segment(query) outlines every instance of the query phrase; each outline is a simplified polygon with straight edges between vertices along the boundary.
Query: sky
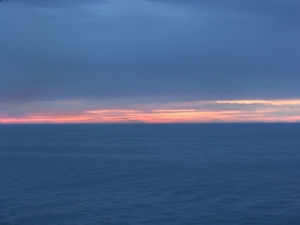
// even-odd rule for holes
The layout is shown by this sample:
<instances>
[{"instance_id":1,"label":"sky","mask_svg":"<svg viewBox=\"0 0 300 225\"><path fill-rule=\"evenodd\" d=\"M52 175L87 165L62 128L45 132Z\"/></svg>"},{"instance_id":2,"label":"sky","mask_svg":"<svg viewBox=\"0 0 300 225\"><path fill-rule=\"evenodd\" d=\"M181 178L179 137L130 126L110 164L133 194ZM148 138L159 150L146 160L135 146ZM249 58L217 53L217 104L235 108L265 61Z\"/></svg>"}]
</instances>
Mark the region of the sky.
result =
<instances>
[{"instance_id":1,"label":"sky","mask_svg":"<svg viewBox=\"0 0 300 225\"><path fill-rule=\"evenodd\" d=\"M215 122L300 122L300 0L135 0L1 0L0 8L0 123L119 123Z\"/></svg>"}]
</instances>

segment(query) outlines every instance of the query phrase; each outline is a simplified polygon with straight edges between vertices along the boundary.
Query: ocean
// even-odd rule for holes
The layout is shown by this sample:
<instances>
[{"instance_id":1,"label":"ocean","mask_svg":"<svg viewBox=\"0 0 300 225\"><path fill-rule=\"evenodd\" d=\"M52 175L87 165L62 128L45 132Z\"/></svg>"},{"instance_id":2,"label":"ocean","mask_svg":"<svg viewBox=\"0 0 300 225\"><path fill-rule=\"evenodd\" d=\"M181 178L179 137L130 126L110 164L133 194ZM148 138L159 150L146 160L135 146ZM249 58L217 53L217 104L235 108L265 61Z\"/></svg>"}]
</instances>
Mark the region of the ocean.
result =
<instances>
[{"instance_id":1,"label":"ocean","mask_svg":"<svg viewBox=\"0 0 300 225\"><path fill-rule=\"evenodd\" d=\"M271 124L254 123L242 124L103 124L59 125L0 125L0 225L41 225L148 224L168 224L173 225L182 224L235 224L240 225L249 224L300 224L300 124L287 124L283 123Z\"/></svg>"}]
</instances>

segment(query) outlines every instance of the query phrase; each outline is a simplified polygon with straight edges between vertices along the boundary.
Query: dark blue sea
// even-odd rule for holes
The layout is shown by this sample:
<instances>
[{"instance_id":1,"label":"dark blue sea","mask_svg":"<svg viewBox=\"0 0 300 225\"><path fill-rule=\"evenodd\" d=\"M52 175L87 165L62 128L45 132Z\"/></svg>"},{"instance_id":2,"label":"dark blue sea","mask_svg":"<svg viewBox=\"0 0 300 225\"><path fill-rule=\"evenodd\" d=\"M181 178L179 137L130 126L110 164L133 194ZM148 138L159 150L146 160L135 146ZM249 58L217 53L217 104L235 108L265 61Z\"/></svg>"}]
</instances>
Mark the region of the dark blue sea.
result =
<instances>
[{"instance_id":1,"label":"dark blue sea","mask_svg":"<svg viewBox=\"0 0 300 225\"><path fill-rule=\"evenodd\" d=\"M64 225L125 224L168 224L172 225L183 224L235 224L239 225L268 224L300 224L300 124L281 124L130 124L58 125L0 125L0 225Z\"/></svg>"}]
</instances>

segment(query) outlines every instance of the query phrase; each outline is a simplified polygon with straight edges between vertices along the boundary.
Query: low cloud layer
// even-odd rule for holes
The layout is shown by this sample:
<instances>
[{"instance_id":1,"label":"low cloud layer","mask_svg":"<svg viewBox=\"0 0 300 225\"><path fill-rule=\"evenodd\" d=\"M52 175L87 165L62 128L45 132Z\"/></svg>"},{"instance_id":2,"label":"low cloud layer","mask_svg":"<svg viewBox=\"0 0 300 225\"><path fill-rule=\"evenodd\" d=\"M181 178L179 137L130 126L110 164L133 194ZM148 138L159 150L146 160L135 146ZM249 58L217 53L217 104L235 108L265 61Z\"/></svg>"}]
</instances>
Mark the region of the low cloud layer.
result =
<instances>
[{"instance_id":1,"label":"low cloud layer","mask_svg":"<svg viewBox=\"0 0 300 225\"><path fill-rule=\"evenodd\" d=\"M296 100L245 100L223 101L209 101L187 102L157 103L139 103L139 104L132 102L126 106L120 107L120 104L111 104L109 107L98 102L74 101L70 101L34 102L29 104L30 107L35 109L35 111L29 110L28 111L28 104L19 104L17 109L14 105L0 113L0 122L3 123L175 123L187 123L246 122L300 122L300 99Z\"/></svg>"}]
</instances>

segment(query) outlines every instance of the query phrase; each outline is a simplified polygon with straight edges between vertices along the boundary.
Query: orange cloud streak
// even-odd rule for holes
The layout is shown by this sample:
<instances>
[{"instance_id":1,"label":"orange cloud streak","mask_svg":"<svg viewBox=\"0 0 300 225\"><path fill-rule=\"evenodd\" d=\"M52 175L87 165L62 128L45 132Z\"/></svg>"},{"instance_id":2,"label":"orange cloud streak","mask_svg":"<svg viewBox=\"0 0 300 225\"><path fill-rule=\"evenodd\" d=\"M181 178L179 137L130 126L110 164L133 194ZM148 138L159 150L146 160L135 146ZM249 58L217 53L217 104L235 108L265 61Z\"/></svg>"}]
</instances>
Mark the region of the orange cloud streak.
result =
<instances>
[{"instance_id":1,"label":"orange cloud streak","mask_svg":"<svg viewBox=\"0 0 300 225\"><path fill-rule=\"evenodd\" d=\"M197 110L192 108L180 108L180 103L178 103L175 109L169 109L155 108L151 110L136 110L126 109L112 110L108 109L102 110L93 110L78 112L52 113L33 113L22 115L18 117L8 116L10 115L0 114L0 122L5 123L129 123L134 122L157 123L175 123L210 122L275 122L279 121L284 122L293 122L300 121L300 100L235 100L231 101L215 101L205 102L208 106L203 105L203 108ZM222 110L223 105L227 106L237 104L239 105L238 110ZM250 104L258 104L261 106L251 109L239 107L245 105L246 106ZM214 105L220 105L222 109L214 110L209 108L209 104ZM186 103L182 103L182 107L186 107ZM197 101L195 105L200 104Z\"/></svg>"},{"instance_id":2,"label":"orange cloud streak","mask_svg":"<svg viewBox=\"0 0 300 225\"><path fill-rule=\"evenodd\" d=\"M215 111L201 112L196 111L188 112L166 112L162 113L152 112L132 112L128 113L125 109L125 112L119 111L117 115L113 109L111 113L109 110L105 110L105 112L93 113L84 113L81 115L66 115L62 116L56 115L36 115L38 116L33 115L27 116L20 118L11 118L7 117L0 120L3 123L121 123L128 122L163 123L172 123L177 122L181 123L188 122L212 122L216 121L233 122L251 122L255 121L270 122L282 121L289 122L300 121L300 116L296 116L284 117L279 118L274 116L270 117L265 116L264 113L259 113L255 114L251 113L245 113L241 111L229 111L213 112Z\"/></svg>"}]
</instances>

